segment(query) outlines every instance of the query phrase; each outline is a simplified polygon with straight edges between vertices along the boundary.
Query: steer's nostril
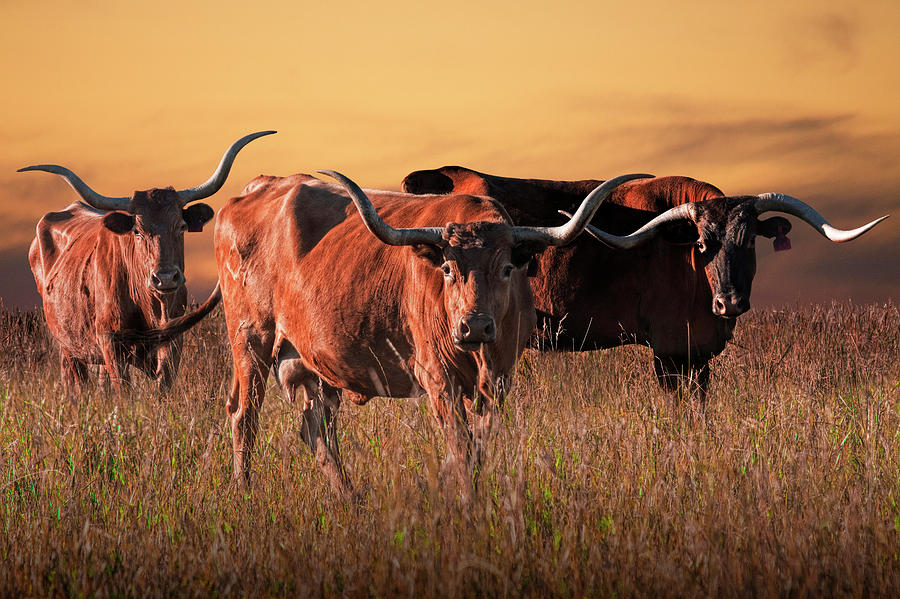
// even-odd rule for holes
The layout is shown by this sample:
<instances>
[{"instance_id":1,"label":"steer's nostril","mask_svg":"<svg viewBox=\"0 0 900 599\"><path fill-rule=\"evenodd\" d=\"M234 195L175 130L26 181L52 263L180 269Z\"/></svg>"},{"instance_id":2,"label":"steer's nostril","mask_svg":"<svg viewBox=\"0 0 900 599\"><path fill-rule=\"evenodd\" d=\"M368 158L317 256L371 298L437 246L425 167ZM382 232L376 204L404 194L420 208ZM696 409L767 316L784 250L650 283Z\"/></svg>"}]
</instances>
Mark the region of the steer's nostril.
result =
<instances>
[{"instance_id":1,"label":"steer's nostril","mask_svg":"<svg viewBox=\"0 0 900 599\"><path fill-rule=\"evenodd\" d=\"M721 316L730 318L739 316L749 310L750 306L748 297L729 294L716 296L713 301L712 309L714 314Z\"/></svg>"},{"instance_id":2,"label":"steer's nostril","mask_svg":"<svg viewBox=\"0 0 900 599\"><path fill-rule=\"evenodd\" d=\"M184 280L183 275L179 269L176 269L171 271L156 271L151 274L151 283L154 288L160 291L170 291L176 289Z\"/></svg>"},{"instance_id":3,"label":"steer's nostril","mask_svg":"<svg viewBox=\"0 0 900 599\"><path fill-rule=\"evenodd\" d=\"M492 316L481 313L475 313L467 316L459 321L457 341L465 343L493 343L496 339L496 325Z\"/></svg>"},{"instance_id":4,"label":"steer's nostril","mask_svg":"<svg viewBox=\"0 0 900 599\"><path fill-rule=\"evenodd\" d=\"M727 308L724 300L720 297L716 297L714 300L714 309L715 313L720 314L724 314Z\"/></svg>"}]
</instances>

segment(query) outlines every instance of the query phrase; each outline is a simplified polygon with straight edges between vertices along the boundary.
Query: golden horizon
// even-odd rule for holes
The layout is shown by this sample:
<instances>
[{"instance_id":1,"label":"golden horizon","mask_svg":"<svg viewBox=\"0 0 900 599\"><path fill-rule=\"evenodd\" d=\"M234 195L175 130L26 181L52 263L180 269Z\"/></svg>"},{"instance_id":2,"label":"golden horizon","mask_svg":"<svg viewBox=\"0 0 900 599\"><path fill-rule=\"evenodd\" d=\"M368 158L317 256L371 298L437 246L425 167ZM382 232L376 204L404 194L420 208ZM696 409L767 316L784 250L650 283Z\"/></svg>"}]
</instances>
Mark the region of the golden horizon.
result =
<instances>
[{"instance_id":1,"label":"golden horizon","mask_svg":"<svg viewBox=\"0 0 900 599\"><path fill-rule=\"evenodd\" d=\"M561 179L608 178L624 172L686 175L709 181L730 194L781 191L814 203L839 227L869 220L900 208L900 68L900 7L890 2L764 2L738 8L718 3L685 2L676 9L660 1L630 7L574 2L552 10L541 2L372 5L358 1L326 5L270 2L250 8L237 2L157 3L151 7L100 1L73 4L57 1L39 4L0 4L5 92L0 103L6 118L0 130L0 193L3 300L27 308L38 296L21 291L30 277L25 255L39 217L76 199L65 183L50 174L14 172L28 164L57 163L73 169L102 194L121 195L156 186L190 187L206 179L227 145L248 132L274 128L280 133L254 142L240 153L226 187L209 202L216 210L258 173L287 175L334 167L367 187L396 189L407 172L454 163L503 176ZM762 258L754 296L760 306L803 298L897 299L899 266L896 234L890 221L856 243L835 248L794 228L803 251ZM186 258L188 279L202 283L213 279L211 238L206 233L189 238ZM797 289L785 289L781 278L797 281Z\"/></svg>"}]
</instances>

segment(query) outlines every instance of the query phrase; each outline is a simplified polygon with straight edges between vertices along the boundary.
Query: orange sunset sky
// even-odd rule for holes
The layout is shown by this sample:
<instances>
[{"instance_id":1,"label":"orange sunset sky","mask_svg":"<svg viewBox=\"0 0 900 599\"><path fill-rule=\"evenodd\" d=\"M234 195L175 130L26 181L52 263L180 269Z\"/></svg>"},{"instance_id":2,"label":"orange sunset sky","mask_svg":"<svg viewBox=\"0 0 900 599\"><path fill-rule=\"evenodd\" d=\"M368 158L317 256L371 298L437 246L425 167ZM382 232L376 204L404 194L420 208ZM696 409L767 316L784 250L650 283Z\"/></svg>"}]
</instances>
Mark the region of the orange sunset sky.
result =
<instances>
[{"instance_id":1,"label":"orange sunset sky","mask_svg":"<svg viewBox=\"0 0 900 599\"><path fill-rule=\"evenodd\" d=\"M155 186L191 187L207 179L228 144L249 132L276 128L280 133L253 142L240 153L226 187L208 201L217 210L253 176L338 169L366 187L395 189L411 170L458 164L494 174L519 177L605 179L628 171L686 175L711 182L730 195L779 191L812 203L837 227L851 228L889 212L894 216L865 237L848 244L830 244L794 219L793 251L773 254L770 242L758 244L759 266L752 299L755 306L852 298L856 302L900 300L900 4L897 0L760 2L530 2L192 2L0 1L1 94L0 101L0 295L7 306L30 308L39 302L27 263L27 249L41 214L67 206L76 196L62 179L46 173L15 173L26 164L55 163L70 167L101 194L120 195ZM187 235L186 272L192 292L204 297L216 278L210 225L204 233Z\"/></svg>"}]
</instances>

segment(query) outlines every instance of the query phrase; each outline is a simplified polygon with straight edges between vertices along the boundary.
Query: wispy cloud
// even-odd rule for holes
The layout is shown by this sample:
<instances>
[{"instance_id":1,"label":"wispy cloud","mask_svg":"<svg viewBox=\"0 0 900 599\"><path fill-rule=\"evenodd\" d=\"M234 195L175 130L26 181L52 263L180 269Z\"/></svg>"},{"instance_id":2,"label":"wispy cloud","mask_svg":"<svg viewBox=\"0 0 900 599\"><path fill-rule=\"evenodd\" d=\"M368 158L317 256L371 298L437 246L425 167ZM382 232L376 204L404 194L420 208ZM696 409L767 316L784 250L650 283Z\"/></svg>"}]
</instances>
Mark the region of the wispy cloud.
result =
<instances>
[{"instance_id":1,"label":"wispy cloud","mask_svg":"<svg viewBox=\"0 0 900 599\"><path fill-rule=\"evenodd\" d=\"M900 153L900 130L872 126L853 113L799 114L767 108L757 109L757 115L747 116L746 111L727 107L714 110L699 104L693 110L677 109L685 117L666 120L636 117L633 123L620 126L597 122L560 143L558 153L567 156L589 157L597 166L574 176L592 176L600 178L628 168L641 168L663 174L685 174L703 178L714 178L713 183L732 193L748 193L769 190L774 186L787 186L789 190L831 195L836 193L857 198L876 195L866 206L855 206L864 211L898 206L900 199L900 173L896 158ZM679 106L677 102L662 101L665 106ZM641 110L654 111L651 104Z\"/></svg>"},{"instance_id":2,"label":"wispy cloud","mask_svg":"<svg viewBox=\"0 0 900 599\"><path fill-rule=\"evenodd\" d=\"M845 71L857 65L860 48L861 25L855 13L849 12L829 12L824 14L808 15L789 20L783 26L782 40L785 60L788 65L797 70L812 68L823 68L836 71Z\"/></svg>"}]
</instances>

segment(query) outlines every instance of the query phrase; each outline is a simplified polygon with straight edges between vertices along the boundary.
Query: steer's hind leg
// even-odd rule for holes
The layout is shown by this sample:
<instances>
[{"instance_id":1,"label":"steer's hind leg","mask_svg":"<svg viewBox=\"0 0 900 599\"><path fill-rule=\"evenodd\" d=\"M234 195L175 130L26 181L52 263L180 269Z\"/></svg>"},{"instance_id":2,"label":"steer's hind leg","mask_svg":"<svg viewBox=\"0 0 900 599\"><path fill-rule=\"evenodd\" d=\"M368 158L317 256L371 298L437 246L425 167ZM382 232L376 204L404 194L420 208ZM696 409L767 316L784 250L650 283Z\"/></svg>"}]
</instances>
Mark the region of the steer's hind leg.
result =
<instances>
[{"instance_id":1,"label":"steer's hind leg","mask_svg":"<svg viewBox=\"0 0 900 599\"><path fill-rule=\"evenodd\" d=\"M272 336L259 334L253 331L239 330L232 337L232 349L234 364L233 385L226 404L226 411L231 423L234 459L234 479L247 484L250 482L250 453L255 443L259 427L258 416L264 397L266 380L271 362Z\"/></svg>"},{"instance_id":2,"label":"steer's hind leg","mask_svg":"<svg viewBox=\"0 0 900 599\"><path fill-rule=\"evenodd\" d=\"M340 406L340 391L324 382L303 365L294 347L288 341L283 341L280 345L275 367L276 376L288 400L293 403L297 401L298 389L302 394L302 418L301 437L315 455L317 463L335 490L343 497L351 497L352 487L342 465L338 441L337 418Z\"/></svg>"},{"instance_id":3,"label":"steer's hind leg","mask_svg":"<svg viewBox=\"0 0 900 599\"><path fill-rule=\"evenodd\" d=\"M343 497L348 498L352 495L352 486L343 468L338 441L338 414L340 406L340 391L323 382L309 379L303 384L304 399L303 422L301 434L304 441L314 453L317 462L335 490Z\"/></svg>"},{"instance_id":4,"label":"steer's hind leg","mask_svg":"<svg viewBox=\"0 0 900 599\"><path fill-rule=\"evenodd\" d=\"M333 487L342 497L349 498L352 494L352 487L341 462L341 453L338 444L337 417L341 404L340 391L324 382L313 372L304 366L296 349L285 339L279 345L277 358L275 362L275 375L289 402L295 403L299 398L302 402L303 423L300 430L300 436L316 457L316 461ZM296 397L299 390L303 394L301 398Z\"/></svg>"}]
</instances>

